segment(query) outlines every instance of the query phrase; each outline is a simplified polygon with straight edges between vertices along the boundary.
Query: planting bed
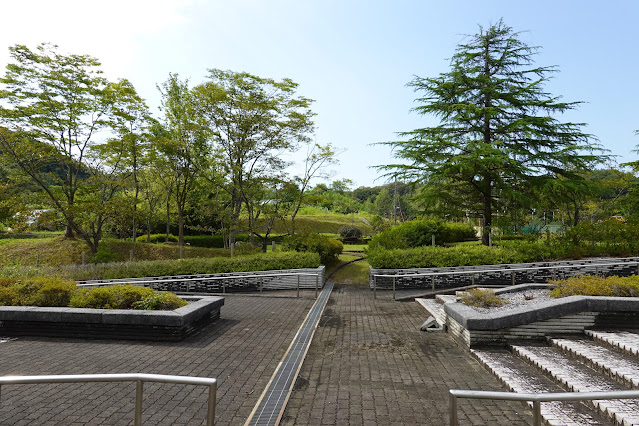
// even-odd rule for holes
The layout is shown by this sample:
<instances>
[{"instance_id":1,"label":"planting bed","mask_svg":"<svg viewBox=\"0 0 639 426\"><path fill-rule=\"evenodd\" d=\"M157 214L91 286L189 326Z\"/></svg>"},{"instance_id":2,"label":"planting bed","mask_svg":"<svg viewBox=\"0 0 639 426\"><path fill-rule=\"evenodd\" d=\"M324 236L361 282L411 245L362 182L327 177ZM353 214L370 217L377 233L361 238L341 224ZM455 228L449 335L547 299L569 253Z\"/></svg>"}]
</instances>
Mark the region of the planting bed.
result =
<instances>
[{"instance_id":1,"label":"planting bed","mask_svg":"<svg viewBox=\"0 0 639 426\"><path fill-rule=\"evenodd\" d=\"M510 298L514 303L497 308L474 308L458 302L447 303L443 306L449 332L457 337L469 347L488 345L506 345L509 341L520 340L543 340L547 335L581 334L587 329L604 329L608 328L623 329L637 328L639 323L639 298L629 297L573 296L555 299L545 297L543 292L538 291L546 286L537 284L525 284L497 290L497 294L511 294ZM538 296L530 300L525 300L524 294Z\"/></svg>"},{"instance_id":2,"label":"planting bed","mask_svg":"<svg viewBox=\"0 0 639 426\"><path fill-rule=\"evenodd\" d=\"M197 297L181 296L190 304L172 311L157 311L55 307L11 306L0 306L0 336L44 336L81 337L160 341L178 341L197 331L201 327L220 317L220 308L224 305L224 297Z\"/></svg>"}]
</instances>

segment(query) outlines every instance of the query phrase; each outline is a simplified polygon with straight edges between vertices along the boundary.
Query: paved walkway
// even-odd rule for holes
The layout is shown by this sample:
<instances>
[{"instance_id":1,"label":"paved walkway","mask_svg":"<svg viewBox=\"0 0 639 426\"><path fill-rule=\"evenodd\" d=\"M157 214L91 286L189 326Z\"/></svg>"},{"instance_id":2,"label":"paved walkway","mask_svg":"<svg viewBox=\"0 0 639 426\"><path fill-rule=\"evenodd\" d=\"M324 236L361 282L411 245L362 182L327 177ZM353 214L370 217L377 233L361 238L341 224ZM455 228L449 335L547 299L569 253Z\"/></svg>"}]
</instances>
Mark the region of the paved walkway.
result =
<instances>
[{"instance_id":1,"label":"paved walkway","mask_svg":"<svg viewBox=\"0 0 639 426\"><path fill-rule=\"evenodd\" d=\"M418 328L427 315L417 303L393 302L387 299L374 300L370 291L363 289L351 290L337 287L330 298L284 415L283 423L301 425L374 425L440 425L447 424L448 388L504 390L491 375L448 335L419 332ZM248 297L228 295L219 320L196 335L180 343L166 343L48 338L21 338L0 344L0 375L66 374L135 372L215 377L219 378L217 425L243 425L314 301L310 298ZM134 384L100 383L96 384L13 385L3 386L0 404L0 425L132 425L135 388ZM197 386L145 384L143 425L201 425L206 415L206 390ZM485 401L459 401L461 424L530 424L532 420L528 410L516 403Z\"/></svg>"},{"instance_id":2,"label":"paved walkway","mask_svg":"<svg viewBox=\"0 0 639 426\"><path fill-rule=\"evenodd\" d=\"M404 303L381 299L374 300L369 290L354 290L335 288L319 326L284 415L283 425L448 425L448 390L452 388L482 390L505 390L498 381L447 334L420 332L419 327L427 316L423 308L414 302ZM533 416L521 404L498 401L459 400L460 424L496 425L531 424Z\"/></svg>"},{"instance_id":3,"label":"paved walkway","mask_svg":"<svg viewBox=\"0 0 639 426\"><path fill-rule=\"evenodd\" d=\"M123 373L132 372L213 377L219 380L216 419L218 425L242 425L249 415L272 374L314 301L310 299L226 296L220 319L199 333L179 343L136 342L112 340L91 340L60 338L21 338L0 344L0 375L76 374L97 373ZM96 383L92 384L10 385L2 386L0 404L0 425L129 425L133 423L135 390L135 383ZM144 385L143 425L202 425L206 415L207 389L202 387L148 383Z\"/></svg>"}]
</instances>

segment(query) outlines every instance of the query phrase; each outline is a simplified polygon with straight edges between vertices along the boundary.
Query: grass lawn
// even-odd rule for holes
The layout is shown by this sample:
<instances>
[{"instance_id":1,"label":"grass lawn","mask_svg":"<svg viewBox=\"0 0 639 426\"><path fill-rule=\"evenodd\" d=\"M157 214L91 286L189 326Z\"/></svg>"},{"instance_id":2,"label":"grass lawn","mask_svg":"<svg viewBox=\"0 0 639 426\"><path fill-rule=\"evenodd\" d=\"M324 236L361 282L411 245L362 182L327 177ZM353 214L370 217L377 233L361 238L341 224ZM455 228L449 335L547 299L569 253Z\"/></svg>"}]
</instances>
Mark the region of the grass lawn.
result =
<instances>
[{"instance_id":1,"label":"grass lawn","mask_svg":"<svg viewBox=\"0 0 639 426\"><path fill-rule=\"evenodd\" d=\"M368 285L369 263L365 260L354 262L345 266L338 271L331 277L331 281L341 284L360 286ZM329 271L327 271L327 275L338 267L350 261L360 258L360 256L342 254L339 257L339 262Z\"/></svg>"}]
</instances>

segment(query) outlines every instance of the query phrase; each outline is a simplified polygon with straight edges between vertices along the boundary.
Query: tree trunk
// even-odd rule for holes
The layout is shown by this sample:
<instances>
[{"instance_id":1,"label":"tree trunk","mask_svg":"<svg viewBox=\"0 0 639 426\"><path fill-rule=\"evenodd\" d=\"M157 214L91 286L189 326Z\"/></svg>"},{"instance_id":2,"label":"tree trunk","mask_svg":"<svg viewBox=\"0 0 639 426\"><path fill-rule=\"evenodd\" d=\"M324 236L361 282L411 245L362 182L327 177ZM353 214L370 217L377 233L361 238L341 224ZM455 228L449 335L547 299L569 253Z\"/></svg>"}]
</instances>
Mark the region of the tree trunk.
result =
<instances>
[{"instance_id":1,"label":"tree trunk","mask_svg":"<svg viewBox=\"0 0 639 426\"><path fill-rule=\"evenodd\" d=\"M488 246L490 243L490 234L492 223L492 196L484 194L483 205L483 214L482 241L482 245Z\"/></svg>"},{"instance_id":2,"label":"tree trunk","mask_svg":"<svg viewBox=\"0 0 639 426\"><path fill-rule=\"evenodd\" d=\"M75 237L75 233L73 229L73 216L69 214L70 215L66 216L67 222L64 237L66 239L74 239Z\"/></svg>"},{"instance_id":3,"label":"tree trunk","mask_svg":"<svg viewBox=\"0 0 639 426\"><path fill-rule=\"evenodd\" d=\"M184 236L183 211L183 207L179 206L178 207L178 244L181 246L185 245L184 244Z\"/></svg>"},{"instance_id":4,"label":"tree trunk","mask_svg":"<svg viewBox=\"0 0 639 426\"><path fill-rule=\"evenodd\" d=\"M167 216L165 217L167 218L166 225L166 233L165 242L167 243L169 242L170 226L170 202L168 197L167 195L166 212Z\"/></svg>"}]
</instances>

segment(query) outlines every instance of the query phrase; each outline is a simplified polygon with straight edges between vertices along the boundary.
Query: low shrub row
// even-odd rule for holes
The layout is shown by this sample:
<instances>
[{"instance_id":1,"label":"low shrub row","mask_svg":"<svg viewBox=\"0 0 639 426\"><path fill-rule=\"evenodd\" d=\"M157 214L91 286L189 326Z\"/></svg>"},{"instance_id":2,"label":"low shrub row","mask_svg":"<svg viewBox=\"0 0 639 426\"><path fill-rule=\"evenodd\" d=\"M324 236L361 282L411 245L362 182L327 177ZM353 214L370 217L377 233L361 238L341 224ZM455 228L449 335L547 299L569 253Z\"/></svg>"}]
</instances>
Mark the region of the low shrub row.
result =
<instances>
[{"instance_id":1,"label":"low shrub row","mask_svg":"<svg viewBox=\"0 0 639 426\"><path fill-rule=\"evenodd\" d=\"M17 279L0 279L0 306L28 306L51 307L70 307L104 309L172 310L186 305L188 303L172 293L160 292L147 288L129 285L121 285L88 289L77 287L73 281L59 278L32 277Z\"/></svg>"},{"instance_id":2,"label":"low shrub row","mask_svg":"<svg viewBox=\"0 0 639 426\"><path fill-rule=\"evenodd\" d=\"M396 249L388 250L377 248L368 251L368 262L375 269L395 269L460 266L471 266L488 264L517 263L525 262L525 258L516 251L506 248L497 247L475 246L433 247L428 246L406 249Z\"/></svg>"},{"instance_id":3,"label":"low shrub row","mask_svg":"<svg viewBox=\"0 0 639 426\"><path fill-rule=\"evenodd\" d=\"M593 276L579 276L553 282L555 286L550 292L550 295L557 298L576 295L593 296L632 297L639 297L639 276L635 275L633 276L623 277L613 276L609 277Z\"/></svg>"},{"instance_id":4,"label":"low shrub row","mask_svg":"<svg viewBox=\"0 0 639 426\"><path fill-rule=\"evenodd\" d=\"M369 247L373 249L380 247L386 249L412 248L431 245L433 235L438 246L447 243L462 241L476 238L475 230L468 224L455 223L432 219L416 220L408 221L385 230L372 238L370 242Z\"/></svg>"},{"instance_id":5,"label":"low shrub row","mask_svg":"<svg viewBox=\"0 0 639 426\"><path fill-rule=\"evenodd\" d=\"M184 259L94 264L83 266L67 266L58 268L44 267L5 267L0 270L0 277L43 276L56 276L77 281L84 280L130 278L140 277L240 272L286 269L313 268L320 266L319 254L312 253L276 252L276 253L259 254L220 258L192 258Z\"/></svg>"}]
</instances>

